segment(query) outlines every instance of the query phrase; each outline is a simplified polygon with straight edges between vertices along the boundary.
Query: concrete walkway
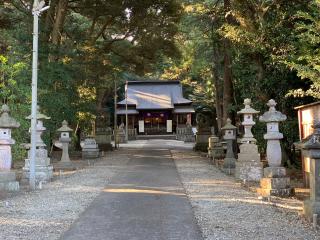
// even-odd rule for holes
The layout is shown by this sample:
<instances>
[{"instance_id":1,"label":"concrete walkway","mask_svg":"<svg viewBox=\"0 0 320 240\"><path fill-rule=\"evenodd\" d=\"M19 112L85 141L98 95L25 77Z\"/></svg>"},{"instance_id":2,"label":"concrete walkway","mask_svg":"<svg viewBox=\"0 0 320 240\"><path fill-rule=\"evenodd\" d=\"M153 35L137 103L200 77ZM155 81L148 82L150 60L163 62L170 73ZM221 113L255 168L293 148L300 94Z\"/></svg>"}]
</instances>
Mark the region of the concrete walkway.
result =
<instances>
[{"instance_id":1,"label":"concrete walkway","mask_svg":"<svg viewBox=\"0 0 320 240\"><path fill-rule=\"evenodd\" d=\"M147 148L132 148L127 151L130 156L130 161L125 165L123 165L118 175L113 177L102 193L96 198L80 217L62 237L61 239L68 240L93 240L97 239L112 240L183 240L198 240L202 239L200 231L195 221L192 209L181 183L174 162L168 149L164 148L157 148L157 142Z\"/></svg>"}]
</instances>

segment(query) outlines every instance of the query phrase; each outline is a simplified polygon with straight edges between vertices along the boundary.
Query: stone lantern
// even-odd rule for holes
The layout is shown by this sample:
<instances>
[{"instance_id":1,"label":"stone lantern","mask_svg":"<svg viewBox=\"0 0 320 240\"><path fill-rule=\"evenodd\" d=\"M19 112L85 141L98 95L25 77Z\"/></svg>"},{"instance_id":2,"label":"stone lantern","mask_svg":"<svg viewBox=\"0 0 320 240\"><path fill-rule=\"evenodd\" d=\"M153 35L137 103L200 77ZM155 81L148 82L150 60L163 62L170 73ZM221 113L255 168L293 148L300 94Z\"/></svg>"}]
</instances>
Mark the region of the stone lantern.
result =
<instances>
[{"instance_id":1,"label":"stone lantern","mask_svg":"<svg viewBox=\"0 0 320 240\"><path fill-rule=\"evenodd\" d=\"M221 128L224 132L224 136L223 137L225 141L226 139L227 145L227 150L226 155L224 161L223 167L223 171L229 174L233 174L234 173L235 165L235 161L236 161L233 149L233 141L236 140L236 129L238 128L231 124L231 120L228 118L225 126Z\"/></svg>"},{"instance_id":2,"label":"stone lantern","mask_svg":"<svg viewBox=\"0 0 320 240\"><path fill-rule=\"evenodd\" d=\"M303 155L310 160L310 199L305 201L303 210L304 214L309 220L313 220L314 214L317 214L319 220L320 212L320 122L319 122L312 127L316 130L314 132L307 142L302 145Z\"/></svg>"},{"instance_id":3,"label":"stone lantern","mask_svg":"<svg viewBox=\"0 0 320 240\"><path fill-rule=\"evenodd\" d=\"M263 136L267 141L267 159L269 167L264 169L264 178L260 179L260 184L261 188L258 189L258 193L263 196L268 196L272 195L277 196L288 196L292 194L292 190L290 187L290 178L286 176L286 169L281 166L282 153L280 143L280 139L283 139L283 134L279 132L279 122L286 120L286 116L280 112L276 111L275 107L277 103L272 99L267 102L268 107L269 105L269 111L265 112L259 119L267 124L267 133Z\"/></svg>"},{"instance_id":4,"label":"stone lantern","mask_svg":"<svg viewBox=\"0 0 320 240\"><path fill-rule=\"evenodd\" d=\"M61 149L62 149L62 156L60 161L57 165L58 168L65 167L73 167L73 165L71 161L70 162L69 151L69 144L71 141L70 133L71 131L72 133L73 129L69 128L66 120L65 119L62 123L62 127L57 130L60 134L60 136L59 141L55 142L55 146L56 146Z\"/></svg>"},{"instance_id":5,"label":"stone lantern","mask_svg":"<svg viewBox=\"0 0 320 240\"><path fill-rule=\"evenodd\" d=\"M253 135L251 131L252 127L256 124L253 120L253 116L259 112L252 108L250 99L245 99L244 102L245 108L237 113L243 115L243 120L242 124L244 127L244 134L240 142L242 143L240 146L240 152L238 155L238 160L236 164L236 169L235 174L236 178L245 181L259 181L262 177L262 172L263 166L260 160L260 154L258 153L258 149L256 144L256 140Z\"/></svg>"},{"instance_id":6,"label":"stone lantern","mask_svg":"<svg viewBox=\"0 0 320 240\"><path fill-rule=\"evenodd\" d=\"M1 109L0 124L0 190L16 191L19 190L19 184L16 180L15 172L11 171L12 162L11 145L15 144L15 141L11 137L11 130L20 126L18 122L9 115L10 111L9 107L7 105L3 105Z\"/></svg>"},{"instance_id":7,"label":"stone lantern","mask_svg":"<svg viewBox=\"0 0 320 240\"><path fill-rule=\"evenodd\" d=\"M36 137L36 148L35 171L35 177L37 182L48 182L53 176L53 167L50 163L50 158L48 157L48 153L46 148L46 144L42 141L42 136L43 132L47 129L43 126L43 120L47 120L51 118L41 113L39 108L38 106L37 112L37 116ZM25 180L29 179L30 175L30 166L31 144L25 144L26 149L28 149L28 157L25 161L25 165L23 168L23 179ZM25 119L31 119L31 116L29 116Z\"/></svg>"},{"instance_id":8,"label":"stone lantern","mask_svg":"<svg viewBox=\"0 0 320 240\"><path fill-rule=\"evenodd\" d=\"M254 120L253 122L253 117L254 115L259 113L259 111L257 111L250 106L251 104L251 99L246 98L244 101L245 108L238 112L238 114L243 115L243 120L242 124L244 127L244 134L242 138L241 139L241 143L256 142L256 140L253 135L251 131L252 128L255 124Z\"/></svg>"}]
</instances>

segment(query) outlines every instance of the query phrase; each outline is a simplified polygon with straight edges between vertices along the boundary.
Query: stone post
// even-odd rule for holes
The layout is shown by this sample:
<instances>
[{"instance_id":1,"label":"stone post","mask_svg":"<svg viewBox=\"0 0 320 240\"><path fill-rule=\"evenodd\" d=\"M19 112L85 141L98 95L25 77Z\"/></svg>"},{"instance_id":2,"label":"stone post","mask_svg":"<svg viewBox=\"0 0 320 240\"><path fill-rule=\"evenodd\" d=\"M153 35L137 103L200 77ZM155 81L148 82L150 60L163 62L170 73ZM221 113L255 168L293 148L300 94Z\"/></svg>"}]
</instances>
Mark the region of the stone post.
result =
<instances>
[{"instance_id":1,"label":"stone post","mask_svg":"<svg viewBox=\"0 0 320 240\"><path fill-rule=\"evenodd\" d=\"M50 158L48 157L48 153L46 148L46 144L43 141L41 136L46 129L43 125L43 120L47 120L51 118L41 113L39 108L38 106L37 112L37 116L36 139L36 148L35 171L35 176L36 182L46 182L50 181L53 176L53 167L50 162ZM25 165L23 168L23 180L25 180L29 179L30 175L30 152L31 144L25 144L25 146L28 150L28 157L25 161ZM31 119L31 116L29 116L25 119Z\"/></svg>"},{"instance_id":2,"label":"stone post","mask_svg":"<svg viewBox=\"0 0 320 240\"><path fill-rule=\"evenodd\" d=\"M283 134L279 132L279 122L286 120L286 116L280 112L276 111L275 107L277 103L272 99L267 102L268 107L269 105L269 111L265 112L259 119L267 124L267 133L263 136L267 141L267 159L269 167L264 169L264 177L260 181L260 188L257 190L259 194L265 197L268 196L290 196L293 192L291 187L290 189L290 178L286 176L286 169L281 166L282 151L281 150L280 141L283 137Z\"/></svg>"},{"instance_id":3,"label":"stone post","mask_svg":"<svg viewBox=\"0 0 320 240\"><path fill-rule=\"evenodd\" d=\"M62 149L62 153L61 160L55 166L56 169L74 169L74 165L73 164L70 160L69 153L69 144L71 141L70 134L73 130L67 126L69 125L65 119L62 123L62 127L57 130L60 134L60 136L59 141L55 142L55 146L56 146L61 149Z\"/></svg>"},{"instance_id":4,"label":"stone post","mask_svg":"<svg viewBox=\"0 0 320 240\"><path fill-rule=\"evenodd\" d=\"M244 102L245 108L237 113L243 115L243 120L242 124L244 127L244 134L240 142L242 143L240 146L240 152L238 155L238 160L236 163L235 177L243 181L259 181L262 177L262 173L263 165L260 159L260 154L258 153L258 149L256 144L256 140L253 135L251 131L252 127L256 124L253 120L253 116L259 112L252 108L250 99L245 99Z\"/></svg>"},{"instance_id":5,"label":"stone post","mask_svg":"<svg viewBox=\"0 0 320 240\"><path fill-rule=\"evenodd\" d=\"M231 121L228 117L226 125L224 127L220 128L225 131L225 133L223 137L226 141L227 143L227 150L226 155L224 161L223 167L223 171L229 175L234 174L235 166L235 160L236 162L235 156L233 150L233 141L236 140L236 130L237 128L235 126L231 124Z\"/></svg>"},{"instance_id":6,"label":"stone post","mask_svg":"<svg viewBox=\"0 0 320 240\"><path fill-rule=\"evenodd\" d=\"M306 143L303 144L302 148L304 157L309 158L310 160L310 199L305 201L304 204L303 212L306 217L307 218L312 221L314 216L312 215L317 214L319 220L320 214L320 122L316 123L313 127L315 130L313 134Z\"/></svg>"},{"instance_id":7,"label":"stone post","mask_svg":"<svg viewBox=\"0 0 320 240\"><path fill-rule=\"evenodd\" d=\"M19 184L16 180L16 176L15 172L11 171L12 161L11 145L15 144L15 140L11 139L11 130L20 126L18 122L9 115L10 111L9 107L7 105L3 105L1 109L0 124L0 190L15 191L19 191Z\"/></svg>"}]
</instances>

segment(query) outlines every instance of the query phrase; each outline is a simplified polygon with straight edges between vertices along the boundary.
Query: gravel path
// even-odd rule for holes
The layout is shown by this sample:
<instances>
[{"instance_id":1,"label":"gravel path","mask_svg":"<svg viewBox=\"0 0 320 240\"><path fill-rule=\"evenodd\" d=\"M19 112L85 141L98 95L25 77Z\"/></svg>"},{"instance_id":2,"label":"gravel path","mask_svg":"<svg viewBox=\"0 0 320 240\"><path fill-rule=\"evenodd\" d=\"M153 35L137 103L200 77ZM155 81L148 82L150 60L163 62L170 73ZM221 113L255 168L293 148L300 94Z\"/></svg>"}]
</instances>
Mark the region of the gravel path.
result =
<instances>
[{"instance_id":1,"label":"gravel path","mask_svg":"<svg viewBox=\"0 0 320 240\"><path fill-rule=\"evenodd\" d=\"M44 239L49 240L58 239L63 232L67 230L70 226L93 200L98 195L99 195L110 179L117 171L120 167L128 161L128 157L124 153L120 154L108 153L108 156L95 163L95 165L68 175L64 175L56 180L43 186L43 190L38 190L33 192L21 191L15 196L0 201L0 239L11 240L18 239L31 240Z\"/></svg>"},{"instance_id":2,"label":"gravel path","mask_svg":"<svg viewBox=\"0 0 320 240\"><path fill-rule=\"evenodd\" d=\"M177 151L173 150L172 153L180 176L194 210L196 218L202 230L203 237L208 240L232 239L243 240L253 239L258 240L284 240L288 239L293 240L303 240L320 239L320 233L313 230L310 225L300 216L303 203L295 199L283 199L273 198L270 203L259 200L256 194L245 190L240 185L235 182L234 178L226 175L209 163L208 159L199 157L198 155L189 151Z\"/></svg>"}]
</instances>

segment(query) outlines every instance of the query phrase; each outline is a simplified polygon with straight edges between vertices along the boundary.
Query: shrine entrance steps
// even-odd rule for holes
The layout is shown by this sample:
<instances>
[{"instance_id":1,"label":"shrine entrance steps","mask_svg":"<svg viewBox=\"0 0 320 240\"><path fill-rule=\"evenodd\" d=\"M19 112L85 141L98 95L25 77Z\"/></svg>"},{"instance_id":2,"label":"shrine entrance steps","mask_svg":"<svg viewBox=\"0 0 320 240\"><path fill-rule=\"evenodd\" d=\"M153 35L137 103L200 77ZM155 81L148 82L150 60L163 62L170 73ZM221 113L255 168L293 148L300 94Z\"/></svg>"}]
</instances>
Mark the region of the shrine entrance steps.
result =
<instances>
[{"instance_id":1,"label":"shrine entrance steps","mask_svg":"<svg viewBox=\"0 0 320 240\"><path fill-rule=\"evenodd\" d=\"M171 140L176 140L176 136L175 134L171 134L169 135L137 135L137 140L147 140L156 139Z\"/></svg>"}]
</instances>

